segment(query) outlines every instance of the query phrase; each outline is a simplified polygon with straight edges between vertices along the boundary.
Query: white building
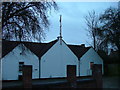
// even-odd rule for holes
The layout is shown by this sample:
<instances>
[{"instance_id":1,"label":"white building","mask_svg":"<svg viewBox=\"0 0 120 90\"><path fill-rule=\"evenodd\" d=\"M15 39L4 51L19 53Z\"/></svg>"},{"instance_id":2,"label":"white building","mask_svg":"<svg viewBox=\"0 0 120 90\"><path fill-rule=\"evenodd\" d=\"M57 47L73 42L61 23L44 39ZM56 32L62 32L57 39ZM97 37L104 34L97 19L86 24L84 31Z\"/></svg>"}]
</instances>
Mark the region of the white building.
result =
<instances>
[{"instance_id":1,"label":"white building","mask_svg":"<svg viewBox=\"0 0 120 90\"><path fill-rule=\"evenodd\" d=\"M91 75L91 72L90 65L94 63L97 64L102 64L103 66L103 62L102 60L99 56L94 50L94 49L89 47L85 47L82 45L68 45L60 38L58 39L53 41L49 43L41 43L25 42L7 41L3 41L2 44L3 45L2 52L2 58L1 62L2 66L2 79L5 80L18 80L20 75L22 75L21 70L22 65L32 65L32 73L33 79L42 78L53 78L66 77L66 73L67 65L76 65L76 68L77 76L86 76Z\"/></svg>"},{"instance_id":2,"label":"white building","mask_svg":"<svg viewBox=\"0 0 120 90\"><path fill-rule=\"evenodd\" d=\"M2 65L2 79L5 80L19 80L17 79L21 78L22 74L22 66L25 65L32 65L32 77L33 79L38 78L39 78L39 60L37 56L27 48L26 48L24 44L19 44L17 45L16 43L17 46L11 50L8 54L3 57L1 61ZM11 46L10 45L16 44L13 42L7 42L10 44L6 47L9 47L4 49L9 50L10 50Z\"/></svg>"},{"instance_id":3,"label":"white building","mask_svg":"<svg viewBox=\"0 0 120 90\"><path fill-rule=\"evenodd\" d=\"M91 68L92 64L102 64L102 73L104 73L103 64L103 60L102 59L92 47L85 47L85 46L83 43L81 46L77 45L68 45L69 47L74 53L77 57L79 62L79 76L87 76L92 75L92 71Z\"/></svg>"},{"instance_id":4,"label":"white building","mask_svg":"<svg viewBox=\"0 0 120 90\"><path fill-rule=\"evenodd\" d=\"M66 75L67 69L67 65L76 65L77 69L77 76L79 75L78 72L78 61L76 56L75 55L66 44L63 40L58 40L46 53L42 56L40 61L41 61L40 67L41 69L41 78L45 78L58 77L64 77L68 76Z\"/></svg>"}]
</instances>

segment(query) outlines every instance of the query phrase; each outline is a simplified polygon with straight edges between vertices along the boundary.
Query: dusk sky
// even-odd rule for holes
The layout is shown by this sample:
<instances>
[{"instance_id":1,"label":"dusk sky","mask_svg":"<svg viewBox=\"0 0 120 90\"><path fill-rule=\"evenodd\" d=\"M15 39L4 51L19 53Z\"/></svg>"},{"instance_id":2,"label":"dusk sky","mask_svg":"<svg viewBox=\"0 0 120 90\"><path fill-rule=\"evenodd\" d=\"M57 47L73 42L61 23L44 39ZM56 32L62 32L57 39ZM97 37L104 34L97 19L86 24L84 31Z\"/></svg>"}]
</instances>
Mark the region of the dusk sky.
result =
<instances>
[{"instance_id":1,"label":"dusk sky","mask_svg":"<svg viewBox=\"0 0 120 90\"><path fill-rule=\"evenodd\" d=\"M109 8L110 6L113 7L117 7L118 5L118 3L116 2L58 2L59 11L51 11L51 14L49 18L50 22L50 27L48 31L46 31L46 38L44 42L48 42L54 40L59 36L60 29L59 25L61 24L59 23L60 13L62 16L62 36L64 41L68 44L73 44L77 45L84 44L87 46L90 46L91 42L91 40L89 36L88 35L87 36L88 32L86 29L85 19L84 17L89 14L87 13L90 11L94 11L92 10L96 11L97 14L101 14L103 13L105 9Z\"/></svg>"}]
</instances>

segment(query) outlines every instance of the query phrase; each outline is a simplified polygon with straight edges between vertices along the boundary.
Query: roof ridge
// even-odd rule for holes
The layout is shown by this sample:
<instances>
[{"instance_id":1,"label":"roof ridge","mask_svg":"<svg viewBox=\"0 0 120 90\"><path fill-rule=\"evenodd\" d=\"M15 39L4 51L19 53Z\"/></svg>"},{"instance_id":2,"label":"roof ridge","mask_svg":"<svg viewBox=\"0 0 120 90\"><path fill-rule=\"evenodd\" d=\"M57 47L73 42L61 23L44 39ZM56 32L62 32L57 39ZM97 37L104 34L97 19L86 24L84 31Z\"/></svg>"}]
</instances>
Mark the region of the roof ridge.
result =
<instances>
[{"instance_id":1,"label":"roof ridge","mask_svg":"<svg viewBox=\"0 0 120 90\"><path fill-rule=\"evenodd\" d=\"M81 45L77 45L67 44L69 46L74 46L83 47L81 43ZM84 47L87 48L91 48L93 46L86 46L88 47Z\"/></svg>"},{"instance_id":2,"label":"roof ridge","mask_svg":"<svg viewBox=\"0 0 120 90\"><path fill-rule=\"evenodd\" d=\"M2 50L3 50L2 54L2 58L3 57L9 53L11 51L18 45L20 44L24 44L25 46L31 50L31 52L32 52L39 57L43 56L58 40L59 39L56 39L48 43L43 43L33 42L29 42L21 41L23 42L17 41L13 41L3 40L2 44L4 44ZM80 45L76 45L66 44L79 59L84 53L86 53L89 49L91 47L84 47Z\"/></svg>"},{"instance_id":3,"label":"roof ridge","mask_svg":"<svg viewBox=\"0 0 120 90\"><path fill-rule=\"evenodd\" d=\"M55 41L57 41L57 39L56 39L52 41L44 43L46 42L38 42L26 41L14 41L2 39L2 41L12 42L23 43L29 43L42 44L47 44L51 43Z\"/></svg>"}]
</instances>

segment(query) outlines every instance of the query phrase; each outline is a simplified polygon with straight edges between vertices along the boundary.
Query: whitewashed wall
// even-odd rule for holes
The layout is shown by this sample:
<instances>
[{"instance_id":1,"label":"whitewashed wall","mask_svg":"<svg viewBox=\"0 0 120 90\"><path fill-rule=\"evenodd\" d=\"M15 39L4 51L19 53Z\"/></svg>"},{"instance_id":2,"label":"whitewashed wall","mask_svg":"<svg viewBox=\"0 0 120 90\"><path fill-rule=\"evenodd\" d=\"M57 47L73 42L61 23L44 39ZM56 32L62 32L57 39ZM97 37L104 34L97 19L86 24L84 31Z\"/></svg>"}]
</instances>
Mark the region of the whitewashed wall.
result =
<instances>
[{"instance_id":1,"label":"whitewashed wall","mask_svg":"<svg viewBox=\"0 0 120 90\"><path fill-rule=\"evenodd\" d=\"M48 52L43 55L41 59L41 71L40 69L41 73L41 78L45 78L60 77L65 77L67 76L66 72L67 74L67 65L76 65L77 71L77 76L78 74L78 60L76 56L74 54L62 40L62 45L60 45L60 39L59 41L55 43L52 47L52 48L49 49Z\"/></svg>"},{"instance_id":2,"label":"whitewashed wall","mask_svg":"<svg viewBox=\"0 0 120 90\"><path fill-rule=\"evenodd\" d=\"M28 49L23 45L25 48L25 49L24 53L20 55L20 54L22 50L21 48L22 44L21 44L16 47L9 53L4 57L2 59L2 79L5 80L18 80L18 75L20 75L19 70L19 62L24 62L24 65L32 65L32 77L33 79L38 78L39 78L39 61L38 57L34 54Z\"/></svg>"},{"instance_id":3,"label":"whitewashed wall","mask_svg":"<svg viewBox=\"0 0 120 90\"><path fill-rule=\"evenodd\" d=\"M101 57L97 54L93 48L91 48L81 57L80 62L80 76L85 76L92 75L92 72L90 68L90 62L94 62L94 64L102 64L102 74L104 72L103 67L103 61Z\"/></svg>"}]
</instances>

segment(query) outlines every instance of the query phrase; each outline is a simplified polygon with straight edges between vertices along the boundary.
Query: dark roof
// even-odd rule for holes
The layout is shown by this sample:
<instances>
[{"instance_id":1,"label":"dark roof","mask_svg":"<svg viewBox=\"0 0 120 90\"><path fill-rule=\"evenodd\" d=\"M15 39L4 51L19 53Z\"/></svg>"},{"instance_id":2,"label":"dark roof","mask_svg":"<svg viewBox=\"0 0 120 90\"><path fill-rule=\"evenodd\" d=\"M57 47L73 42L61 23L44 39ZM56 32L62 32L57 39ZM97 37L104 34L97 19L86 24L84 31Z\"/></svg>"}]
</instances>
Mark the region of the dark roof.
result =
<instances>
[{"instance_id":1,"label":"dark roof","mask_svg":"<svg viewBox=\"0 0 120 90\"><path fill-rule=\"evenodd\" d=\"M2 57L3 57L9 53L11 51L18 45L20 44L20 43L25 45L29 50L30 48L31 53L32 52L40 58L41 57L58 41L58 39L57 39L53 41L48 43L39 43L31 42L27 42L21 41L23 42L15 41L10 41L2 40ZM81 45L67 45L75 55L79 58L85 54L89 49L91 47L85 47Z\"/></svg>"},{"instance_id":2,"label":"dark roof","mask_svg":"<svg viewBox=\"0 0 120 90\"><path fill-rule=\"evenodd\" d=\"M6 41L2 40L2 57L4 57L6 55L16 47L19 43L17 42Z\"/></svg>"},{"instance_id":3,"label":"dark roof","mask_svg":"<svg viewBox=\"0 0 120 90\"><path fill-rule=\"evenodd\" d=\"M11 51L19 44L21 44L19 43L23 44L35 54L39 57L40 57L46 53L57 41L57 39L53 41L48 43L42 43L28 42L24 42L14 41L10 41L2 40L2 57L3 57L9 53Z\"/></svg>"},{"instance_id":4,"label":"dark roof","mask_svg":"<svg viewBox=\"0 0 120 90\"><path fill-rule=\"evenodd\" d=\"M80 58L92 47L85 47L81 45L68 45L68 46L75 55L79 58Z\"/></svg>"}]
</instances>

